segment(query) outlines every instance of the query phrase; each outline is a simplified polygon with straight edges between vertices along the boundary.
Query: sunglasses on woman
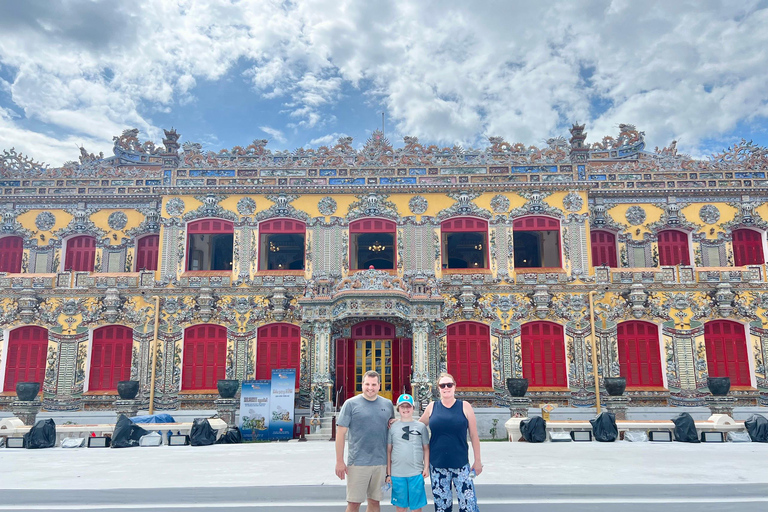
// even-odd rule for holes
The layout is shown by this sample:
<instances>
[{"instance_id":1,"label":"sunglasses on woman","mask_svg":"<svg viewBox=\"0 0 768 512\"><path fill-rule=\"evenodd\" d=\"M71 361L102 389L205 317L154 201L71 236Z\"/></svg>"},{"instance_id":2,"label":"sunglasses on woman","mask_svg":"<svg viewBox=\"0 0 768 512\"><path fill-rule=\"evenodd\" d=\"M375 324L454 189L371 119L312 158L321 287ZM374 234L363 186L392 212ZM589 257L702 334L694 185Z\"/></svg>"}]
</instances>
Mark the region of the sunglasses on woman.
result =
<instances>
[{"instance_id":1,"label":"sunglasses on woman","mask_svg":"<svg viewBox=\"0 0 768 512\"><path fill-rule=\"evenodd\" d=\"M441 389L445 389L447 388L449 389L453 387L455 383L451 382L446 382L448 383L440 383L439 386Z\"/></svg>"}]
</instances>

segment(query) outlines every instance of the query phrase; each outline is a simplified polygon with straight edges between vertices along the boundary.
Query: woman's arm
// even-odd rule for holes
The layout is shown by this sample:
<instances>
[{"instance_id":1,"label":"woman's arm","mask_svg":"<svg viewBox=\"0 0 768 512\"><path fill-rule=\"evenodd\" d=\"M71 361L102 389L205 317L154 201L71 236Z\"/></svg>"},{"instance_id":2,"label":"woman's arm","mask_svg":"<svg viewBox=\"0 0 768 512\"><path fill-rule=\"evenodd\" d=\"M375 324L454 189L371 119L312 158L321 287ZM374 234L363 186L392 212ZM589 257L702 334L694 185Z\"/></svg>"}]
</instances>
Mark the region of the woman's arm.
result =
<instances>
[{"instance_id":1,"label":"woman's arm","mask_svg":"<svg viewBox=\"0 0 768 512\"><path fill-rule=\"evenodd\" d=\"M478 435L476 418L472 407L468 402L464 401L463 404L463 411L468 421L469 434L472 445L474 457L474 462L472 466L478 476L482 471L479 435Z\"/></svg>"},{"instance_id":2,"label":"woman's arm","mask_svg":"<svg viewBox=\"0 0 768 512\"><path fill-rule=\"evenodd\" d=\"M435 402L430 402L430 403L427 407L422 415L419 419L419 421L428 426L429 424L429 419L431 415L434 403Z\"/></svg>"}]
</instances>

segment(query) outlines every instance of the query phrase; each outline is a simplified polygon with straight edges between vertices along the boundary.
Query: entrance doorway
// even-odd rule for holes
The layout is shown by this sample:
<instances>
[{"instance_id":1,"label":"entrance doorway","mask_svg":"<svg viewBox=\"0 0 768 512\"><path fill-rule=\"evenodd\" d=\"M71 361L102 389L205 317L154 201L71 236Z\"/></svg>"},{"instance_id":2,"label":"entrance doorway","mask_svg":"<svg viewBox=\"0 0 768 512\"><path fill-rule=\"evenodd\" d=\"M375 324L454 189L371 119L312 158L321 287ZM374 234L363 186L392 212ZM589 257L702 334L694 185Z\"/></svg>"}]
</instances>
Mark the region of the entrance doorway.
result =
<instances>
[{"instance_id":1,"label":"entrance doorway","mask_svg":"<svg viewBox=\"0 0 768 512\"><path fill-rule=\"evenodd\" d=\"M411 393L410 378L412 371L412 354L411 339L396 336L395 326L383 321L366 321L353 326L350 338L340 338L336 340L336 367L335 390L337 405L341 405L345 400L361 393L363 375L370 370L378 372L383 380L379 394L394 401L403 393Z\"/></svg>"}]
</instances>

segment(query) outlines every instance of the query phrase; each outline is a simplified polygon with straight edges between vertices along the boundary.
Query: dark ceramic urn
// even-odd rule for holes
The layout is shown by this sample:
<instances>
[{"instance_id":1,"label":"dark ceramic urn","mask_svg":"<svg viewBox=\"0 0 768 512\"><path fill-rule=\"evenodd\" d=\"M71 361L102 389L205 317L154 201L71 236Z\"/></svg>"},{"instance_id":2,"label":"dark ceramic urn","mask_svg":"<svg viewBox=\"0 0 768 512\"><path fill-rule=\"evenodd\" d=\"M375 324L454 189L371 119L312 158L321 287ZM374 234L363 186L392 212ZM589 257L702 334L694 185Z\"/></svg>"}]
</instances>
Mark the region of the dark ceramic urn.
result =
<instances>
[{"instance_id":1,"label":"dark ceramic urn","mask_svg":"<svg viewBox=\"0 0 768 512\"><path fill-rule=\"evenodd\" d=\"M221 398L228 399L234 398L238 390L240 382L236 379L223 379L217 381L217 386L218 392Z\"/></svg>"},{"instance_id":2,"label":"dark ceramic urn","mask_svg":"<svg viewBox=\"0 0 768 512\"><path fill-rule=\"evenodd\" d=\"M621 396L625 392L626 386L626 377L605 377L604 380L606 390L609 395L614 396Z\"/></svg>"},{"instance_id":3,"label":"dark ceramic urn","mask_svg":"<svg viewBox=\"0 0 768 512\"><path fill-rule=\"evenodd\" d=\"M710 391L713 396L726 396L729 392L731 383L729 377L708 377L707 381L707 385Z\"/></svg>"},{"instance_id":4,"label":"dark ceramic urn","mask_svg":"<svg viewBox=\"0 0 768 512\"><path fill-rule=\"evenodd\" d=\"M31 401L35 400L40 390L40 382L16 382L16 389L17 399L20 401Z\"/></svg>"},{"instance_id":5,"label":"dark ceramic urn","mask_svg":"<svg viewBox=\"0 0 768 512\"><path fill-rule=\"evenodd\" d=\"M507 383L507 387L512 397L524 397L526 393L528 388L529 382L527 378L507 378L506 383Z\"/></svg>"},{"instance_id":6,"label":"dark ceramic urn","mask_svg":"<svg viewBox=\"0 0 768 512\"><path fill-rule=\"evenodd\" d=\"M118 381L117 386L117 390L121 400L133 400L137 396L139 389L139 381L135 380L128 380L126 381Z\"/></svg>"}]
</instances>

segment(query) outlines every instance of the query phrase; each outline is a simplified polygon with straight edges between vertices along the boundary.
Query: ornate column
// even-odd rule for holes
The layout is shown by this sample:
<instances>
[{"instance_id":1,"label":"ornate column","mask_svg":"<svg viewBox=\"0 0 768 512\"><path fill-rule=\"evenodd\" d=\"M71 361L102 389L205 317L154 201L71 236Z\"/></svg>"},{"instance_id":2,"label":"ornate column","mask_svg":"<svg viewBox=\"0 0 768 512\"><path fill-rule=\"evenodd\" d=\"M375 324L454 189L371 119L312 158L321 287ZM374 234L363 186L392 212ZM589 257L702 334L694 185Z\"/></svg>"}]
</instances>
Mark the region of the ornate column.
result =
<instances>
[{"instance_id":1,"label":"ornate column","mask_svg":"<svg viewBox=\"0 0 768 512\"><path fill-rule=\"evenodd\" d=\"M703 328L691 329L683 325L679 328L665 326L663 330L664 334L671 337L671 346L666 347L668 364L667 368L668 384L670 391L670 404L681 406L702 405L702 395L698 393L696 364L697 360L695 337L699 334L703 334Z\"/></svg>"},{"instance_id":2,"label":"ornate column","mask_svg":"<svg viewBox=\"0 0 768 512\"><path fill-rule=\"evenodd\" d=\"M413 343L413 373L411 381L412 391L415 396L415 400L421 405L422 410L429 403L431 396L431 387L429 367L429 352L428 348L429 332L429 322L424 320L417 320L412 322Z\"/></svg>"},{"instance_id":3,"label":"ornate column","mask_svg":"<svg viewBox=\"0 0 768 512\"><path fill-rule=\"evenodd\" d=\"M160 263L160 278L161 282L170 283L176 282L180 263L180 254L183 254L183 240L181 240L182 230L179 219L164 219L161 233L162 255ZM183 209L183 202L181 207Z\"/></svg>"},{"instance_id":4,"label":"ornate column","mask_svg":"<svg viewBox=\"0 0 768 512\"><path fill-rule=\"evenodd\" d=\"M331 396L331 389L332 385L330 377L330 365L331 321L315 321L313 325L312 371L312 395L313 407L317 404L322 404L320 409L324 410L327 404L330 408Z\"/></svg>"},{"instance_id":5,"label":"ornate column","mask_svg":"<svg viewBox=\"0 0 768 512\"><path fill-rule=\"evenodd\" d=\"M65 411L80 409L80 396L82 392L82 386L78 390L76 385L78 380L78 352L82 342L84 348L88 338L88 332L69 335L54 333L49 330L49 340L54 342L57 348L56 352L57 360L53 362L55 374L50 381L46 375L47 391L52 394L44 399L44 409L49 410ZM52 365L50 359L47 372L51 370Z\"/></svg>"}]
</instances>

